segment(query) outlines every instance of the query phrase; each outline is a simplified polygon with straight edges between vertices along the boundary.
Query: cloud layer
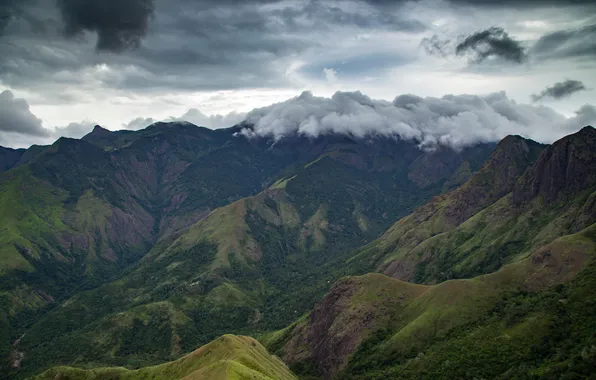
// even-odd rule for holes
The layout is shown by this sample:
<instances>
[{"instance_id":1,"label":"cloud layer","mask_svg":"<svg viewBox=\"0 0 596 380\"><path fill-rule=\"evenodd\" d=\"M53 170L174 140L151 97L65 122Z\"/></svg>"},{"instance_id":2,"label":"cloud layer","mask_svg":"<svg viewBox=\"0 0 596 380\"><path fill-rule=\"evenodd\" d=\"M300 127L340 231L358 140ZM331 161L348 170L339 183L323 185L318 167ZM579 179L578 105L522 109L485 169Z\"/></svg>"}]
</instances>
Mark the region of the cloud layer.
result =
<instances>
[{"instance_id":1,"label":"cloud layer","mask_svg":"<svg viewBox=\"0 0 596 380\"><path fill-rule=\"evenodd\" d=\"M331 98L317 97L306 91L298 97L250 112L246 120L254 126L252 130L246 128L242 133L247 136L268 136L278 139L296 133L312 137L332 133L342 133L360 137L379 135L390 136L417 140L422 147L432 147L438 144L459 148L479 142L496 142L509 134L519 134L544 142L551 142L588 124L596 122L596 108L589 105L580 108L574 117L566 118L548 107L520 104L508 98L504 92L484 96L470 95L447 95L440 98L428 97L424 98L414 95L400 95L391 102L373 99L359 92L337 92Z\"/></svg>"},{"instance_id":2,"label":"cloud layer","mask_svg":"<svg viewBox=\"0 0 596 380\"><path fill-rule=\"evenodd\" d=\"M207 115L196 108L192 108L179 117L170 117L163 120L159 120L152 118L148 118L138 117L122 126L126 129L135 130L142 129L150 125L159 121L171 122L180 121L190 122L195 125L212 129L227 128L239 123L245 119L246 115L245 113L240 113L232 112L225 115L215 114L217 115Z\"/></svg>"}]
</instances>

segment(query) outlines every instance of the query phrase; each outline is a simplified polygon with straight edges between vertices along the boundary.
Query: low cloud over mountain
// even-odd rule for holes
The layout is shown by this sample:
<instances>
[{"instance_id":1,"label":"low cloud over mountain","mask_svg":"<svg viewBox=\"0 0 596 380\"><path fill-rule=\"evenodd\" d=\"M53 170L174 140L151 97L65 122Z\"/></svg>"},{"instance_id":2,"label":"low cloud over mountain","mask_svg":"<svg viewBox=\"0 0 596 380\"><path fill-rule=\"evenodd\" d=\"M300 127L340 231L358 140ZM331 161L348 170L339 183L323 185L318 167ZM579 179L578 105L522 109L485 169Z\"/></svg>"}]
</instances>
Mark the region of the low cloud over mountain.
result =
<instances>
[{"instance_id":1,"label":"low cloud over mountain","mask_svg":"<svg viewBox=\"0 0 596 380\"><path fill-rule=\"evenodd\" d=\"M359 92L337 92L330 98L318 97L309 92L303 92L300 96L266 107L254 110L247 115L247 121L254 125L254 130L243 130L244 135L272 136L277 139L289 134L297 133L309 136L316 136L329 133L343 133L361 137L377 134L398 136L402 138L419 140L421 146L432 146L439 144L461 147L478 142L497 141L509 134L522 134L542 142L551 142L587 124L596 123L596 107L589 105L581 107L574 117L568 118L547 107L520 104L511 99L503 92L483 96L473 95L447 95L440 98L411 95L400 95L391 102L373 99Z\"/></svg>"}]
</instances>

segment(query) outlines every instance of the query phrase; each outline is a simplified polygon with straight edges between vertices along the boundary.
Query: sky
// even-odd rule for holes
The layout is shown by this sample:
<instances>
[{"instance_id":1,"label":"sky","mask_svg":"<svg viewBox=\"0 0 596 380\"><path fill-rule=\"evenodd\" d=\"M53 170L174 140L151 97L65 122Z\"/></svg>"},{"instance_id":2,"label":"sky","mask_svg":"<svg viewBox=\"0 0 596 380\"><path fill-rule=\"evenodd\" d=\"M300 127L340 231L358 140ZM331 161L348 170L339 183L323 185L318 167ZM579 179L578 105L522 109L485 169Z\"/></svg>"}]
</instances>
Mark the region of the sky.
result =
<instances>
[{"instance_id":1,"label":"sky","mask_svg":"<svg viewBox=\"0 0 596 380\"><path fill-rule=\"evenodd\" d=\"M334 0L0 0L0 146L18 147L50 143L59 136L82 137L97 123L110 130L142 128L158 120L183 120L212 128L228 127L247 119L256 126L244 135L271 135L279 138L294 131L310 135L337 132L363 136L371 133L392 134L420 140L422 145L445 144L464 146L480 141L495 141L513 132L548 143L596 121L596 5L593 1L519 0L444 0L438 1Z\"/></svg>"}]
</instances>

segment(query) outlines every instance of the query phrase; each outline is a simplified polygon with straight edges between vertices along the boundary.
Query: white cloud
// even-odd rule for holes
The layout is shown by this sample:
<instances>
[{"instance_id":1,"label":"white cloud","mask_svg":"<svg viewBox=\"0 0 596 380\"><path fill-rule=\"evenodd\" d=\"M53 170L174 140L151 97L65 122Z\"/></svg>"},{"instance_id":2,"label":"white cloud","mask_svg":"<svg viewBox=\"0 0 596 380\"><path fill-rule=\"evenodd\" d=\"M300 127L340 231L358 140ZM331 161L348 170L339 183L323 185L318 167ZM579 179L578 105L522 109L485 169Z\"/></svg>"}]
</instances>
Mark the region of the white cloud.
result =
<instances>
[{"instance_id":1,"label":"white cloud","mask_svg":"<svg viewBox=\"0 0 596 380\"><path fill-rule=\"evenodd\" d=\"M248 135L272 136L277 139L289 134L297 133L313 137L330 133L342 133L363 137L377 134L397 136L406 139L416 139L422 146L449 145L457 148L480 142L498 141L509 134L519 134L544 142L551 142L588 124L596 122L596 109L590 105L583 106L573 117L567 118L548 107L516 103L503 92L483 96L471 95L447 95L440 98L432 97L423 98L415 95L403 95L396 97L394 101L375 100L359 92L336 92L331 98L317 97L308 91L299 96L283 102L251 111L247 116L247 121L254 124L254 131L243 131Z\"/></svg>"}]
</instances>

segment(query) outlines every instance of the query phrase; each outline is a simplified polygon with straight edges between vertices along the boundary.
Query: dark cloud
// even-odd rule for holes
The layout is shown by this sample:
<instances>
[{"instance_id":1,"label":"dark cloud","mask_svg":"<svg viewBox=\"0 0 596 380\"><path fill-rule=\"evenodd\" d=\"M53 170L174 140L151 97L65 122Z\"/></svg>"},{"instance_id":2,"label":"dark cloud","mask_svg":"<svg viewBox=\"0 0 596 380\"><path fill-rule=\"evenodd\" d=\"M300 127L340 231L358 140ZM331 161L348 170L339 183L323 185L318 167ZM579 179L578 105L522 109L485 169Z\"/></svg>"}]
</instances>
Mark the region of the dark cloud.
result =
<instances>
[{"instance_id":1,"label":"dark cloud","mask_svg":"<svg viewBox=\"0 0 596 380\"><path fill-rule=\"evenodd\" d=\"M56 0L66 27L67 36L75 36L87 31L96 32L98 37L96 46L98 50L105 50L117 52L139 47L142 39L147 33L149 22L153 15L154 9L154 0Z\"/></svg>"},{"instance_id":2,"label":"dark cloud","mask_svg":"<svg viewBox=\"0 0 596 380\"><path fill-rule=\"evenodd\" d=\"M42 126L42 121L38 118L30 111L29 106L26 100L14 97L11 91L6 90L0 94L0 132L16 133L26 135L42 137L49 136L49 132Z\"/></svg>"},{"instance_id":3,"label":"dark cloud","mask_svg":"<svg viewBox=\"0 0 596 380\"><path fill-rule=\"evenodd\" d=\"M542 99L546 97L550 97L554 99L559 99L567 97L577 92L582 91L587 89L583 83L583 82L576 80L570 80L568 79L562 82L558 82L551 86L547 87L538 94L534 94L530 97L534 100L532 101L537 101Z\"/></svg>"},{"instance_id":4,"label":"dark cloud","mask_svg":"<svg viewBox=\"0 0 596 380\"><path fill-rule=\"evenodd\" d=\"M462 55L471 54L476 62L481 62L490 58L497 58L516 63L522 63L526 58L525 50L521 43L511 38L503 28L496 27L492 27L486 30L477 32L468 36L460 43L456 46L455 51L456 55Z\"/></svg>"},{"instance_id":5,"label":"dark cloud","mask_svg":"<svg viewBox=\"0 0 596 380\"><path fill-rule=\"evenodd\" d=\"M585 58L592 59L596 58L596 24L579 27L581 28L561 30L544 35L535 43L530 52L539 59L566 58Z\"/></svg>"},{"instance_id":6,"label":"dark cloud","mask_svg":"<svg viewBox=\"0 0 596 380\"><path fill-rule=\"evenodd\" d=\"M37 19L53 17L51 33L24 33L24 22L12 22L9 38L0 41L2 52L0 56L0 80L7 86L34 88L53 93L67 86L72 89L85 78L93 77L97 86L128 90L159 91L165 89L187 90L192 91L267 87L276 88L287 86L289 82L286 72L289 61L314 50L321 50L332 41L326 35L344 38L344 31L355 36L360 30L365 33L375 30L410 33L417 33L427 28L419 21L410 19L397 12L387 12L379 7L351 1L329 2L315 0L303 2L257 0L253 1L228 0L224 1L166 0L24 0L32 10L35 4ZM59 31L66 29L69 36L79 36L74 39L66 39ZM120 54L95 54L94 48ZM97 34L97 41L87 37Z\"/></svg>"}]
</instances>

